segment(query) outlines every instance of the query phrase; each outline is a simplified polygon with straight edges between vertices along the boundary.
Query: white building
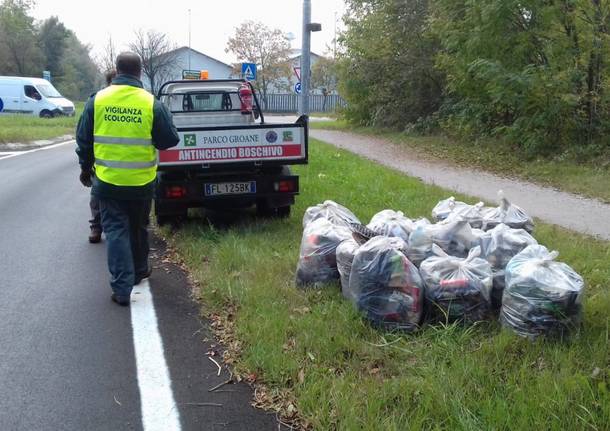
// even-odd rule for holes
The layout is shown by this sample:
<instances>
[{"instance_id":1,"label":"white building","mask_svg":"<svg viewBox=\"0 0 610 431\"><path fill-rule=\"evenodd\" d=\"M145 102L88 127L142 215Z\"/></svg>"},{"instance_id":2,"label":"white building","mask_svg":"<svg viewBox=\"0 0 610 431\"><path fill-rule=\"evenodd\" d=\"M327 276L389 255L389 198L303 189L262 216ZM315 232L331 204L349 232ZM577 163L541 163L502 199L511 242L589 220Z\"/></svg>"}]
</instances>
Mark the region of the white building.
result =
<instances>
[{"instance_id":1,"label":"white building","mask_svg":"<svg viewBox=\"0 0 610 431\"><path fill-rule=\"evenodd\" d=\"M189 70L196 71L208 70L209 74L209 79L224 79L231 78L233 74L233 67L230 65L191 48L185 47L181 47L167 54L174 56L173 67L163 72L157 80L164 82L174 80L181 80L183 75L183 71ZM144 73L141 78L146 89L150 89L150 82Z\"/></svg>"},{"instance_id":2,"label":"white building","mask_svg":"<svg viewBox=\"0 0 610 431\"><path fill-rule=\"evenodd\" d=\"M286 93L285 88L290 88L293 93L295 86L300 80L297 77L297 72L300 77L301 75L300 71L301 63L301 49L292 49L289 58L291 74L290 76L290 80L282 79L281 82L276 85L270 85L269 93ZM319 59L323 57L311 51L311 67L312 69ZM322 94L321 89L311 89L312 94Z\"/></svg>"}]
</instances>

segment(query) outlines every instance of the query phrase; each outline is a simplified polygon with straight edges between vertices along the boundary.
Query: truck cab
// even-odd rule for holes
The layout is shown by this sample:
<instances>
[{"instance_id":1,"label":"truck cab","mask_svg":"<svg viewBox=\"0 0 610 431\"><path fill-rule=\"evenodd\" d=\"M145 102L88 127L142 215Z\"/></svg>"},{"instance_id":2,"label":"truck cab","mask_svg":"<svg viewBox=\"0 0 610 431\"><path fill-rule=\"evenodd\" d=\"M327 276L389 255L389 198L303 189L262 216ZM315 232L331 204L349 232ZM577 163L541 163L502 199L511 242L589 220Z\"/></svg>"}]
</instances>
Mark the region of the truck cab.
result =
<instances>
[{"instance_id":1,"label":"truck cab","mask_svg":"<svg viewBox=\"0 0 610 431\"><path fill-rule=\"evenodd\" d=\"M158 223L162 224L186 217L189 208L200 207L212 209L237 209L255 206L259 214L282 217L287 217L299 191L299 178L291 172L290 165L308 163L308 120L305 116L290 124L272 124L266 122L253 87L246 80L191 80L173 81L163 84L157 97L170 109L180 138L179 144L175 147L159 152L159 162L155 200L155 211Z\"/></svg>"}]
</instances>

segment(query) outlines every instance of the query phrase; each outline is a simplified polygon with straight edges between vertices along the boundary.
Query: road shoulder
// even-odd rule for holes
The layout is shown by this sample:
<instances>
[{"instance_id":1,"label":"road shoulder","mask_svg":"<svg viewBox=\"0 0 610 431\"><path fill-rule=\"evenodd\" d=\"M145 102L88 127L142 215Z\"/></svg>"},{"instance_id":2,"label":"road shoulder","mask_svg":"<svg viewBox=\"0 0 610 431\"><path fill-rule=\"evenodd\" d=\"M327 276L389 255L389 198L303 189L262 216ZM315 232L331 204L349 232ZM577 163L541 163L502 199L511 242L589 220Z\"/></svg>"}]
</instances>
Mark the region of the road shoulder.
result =
<instances>
[{"instance_id":1,"label":"road shoulder","mask_svg":"<svg viewBox=\"0 0 610 431\"><path fill-rule=\"evenodd\" d=\"M196 302L188 275L185 270L168 258L172 253L168 252L166 243L157 236L153 236L151 255L154 268L150 281L158 322L158 326L163 340L165 354L173 386L174 397L180 411L184 430L214 429L231 430L264 430L277 428L276 415L252 408L253 390L246 383L230 383L220 386L231 379L232 375L222 361L223 348L215 340L208 322L201 317L200 305ZM220 375L215 361L221 366Z\"/></svg>"}]
</instances>

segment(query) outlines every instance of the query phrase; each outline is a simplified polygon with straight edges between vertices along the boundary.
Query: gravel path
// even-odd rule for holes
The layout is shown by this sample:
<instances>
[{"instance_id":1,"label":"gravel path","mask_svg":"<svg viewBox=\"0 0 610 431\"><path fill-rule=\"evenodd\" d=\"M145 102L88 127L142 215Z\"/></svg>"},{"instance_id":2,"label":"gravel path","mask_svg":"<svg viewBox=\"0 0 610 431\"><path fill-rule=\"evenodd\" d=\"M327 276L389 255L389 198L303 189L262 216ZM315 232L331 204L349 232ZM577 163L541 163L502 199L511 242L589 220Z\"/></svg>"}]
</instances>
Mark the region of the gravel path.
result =
<instances>
[{"instance_id":1,"label":"gravel path","mask_svg":"<svg viewBox=\"0 0 610 431\"><path fill-rule=\"evenodd\" d=\"M318 130L310 130L310 136L365 157L379 163L418 178L425 182L482 199L491 203L497 201L497 192L503 189L507 198L523 208L531 215L547 222L580 232L596 236L610 241L610 205L591 199L522 181L500 177L492 174L450 166L441 162L429 162L413 156L404 149L384 139L359 135L345 132Z\"/></svg>"}]
</instances>

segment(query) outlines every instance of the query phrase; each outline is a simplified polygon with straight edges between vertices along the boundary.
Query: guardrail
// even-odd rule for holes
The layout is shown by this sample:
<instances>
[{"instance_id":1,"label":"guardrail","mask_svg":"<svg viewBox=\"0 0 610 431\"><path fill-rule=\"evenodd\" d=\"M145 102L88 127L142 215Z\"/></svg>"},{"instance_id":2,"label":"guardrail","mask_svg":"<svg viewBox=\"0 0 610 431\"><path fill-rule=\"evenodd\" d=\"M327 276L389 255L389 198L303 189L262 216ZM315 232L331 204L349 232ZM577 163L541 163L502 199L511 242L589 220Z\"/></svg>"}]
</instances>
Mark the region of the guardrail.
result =
<instances>
[{"instance_id":1,"label":"guardrail","mask_svg":"<svg viewBox=\"0 0 610 431\"><path fill-rule=\"evenodd\" d=\"M294 113L298 112L299 102L299 96L295 94L268 94L266 100L261 100L264 112L277 113ZM348 104L338 95L330 95L326 96L322 95L310 95L310 112L334 112L341 108L345 107Z\"/></svg>"}]
</instances>

